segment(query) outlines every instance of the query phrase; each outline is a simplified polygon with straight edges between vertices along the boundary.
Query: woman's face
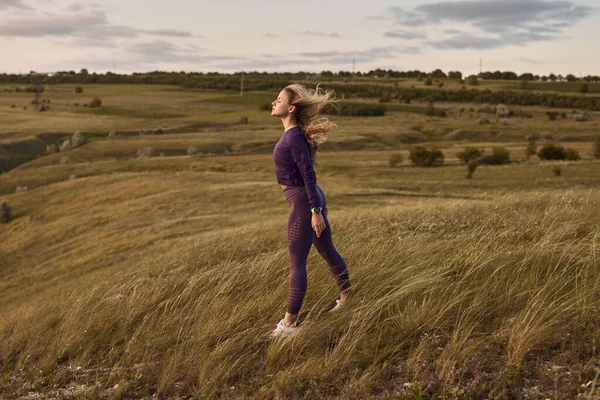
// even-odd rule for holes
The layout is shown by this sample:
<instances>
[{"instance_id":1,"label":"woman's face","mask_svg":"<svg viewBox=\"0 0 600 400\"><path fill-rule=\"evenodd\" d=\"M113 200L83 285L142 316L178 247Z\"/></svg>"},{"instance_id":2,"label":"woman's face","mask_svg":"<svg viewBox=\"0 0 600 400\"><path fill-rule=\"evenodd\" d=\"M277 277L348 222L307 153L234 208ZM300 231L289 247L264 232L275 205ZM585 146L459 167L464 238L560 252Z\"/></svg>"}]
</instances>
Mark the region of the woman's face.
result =
<instances>
[{"instance_id":1,"label":"woman's face","mask_svg":"<svg viewBox=\"0 0 600 400\"><path fill-rule=\"evenodd\" d=\"M284 118L288 116L293 111L295 107L289 104L289 94L284 88L279 94L276 100L272 102L272 111L271 115L277 117Z\"/></svg>"}]
</instances>

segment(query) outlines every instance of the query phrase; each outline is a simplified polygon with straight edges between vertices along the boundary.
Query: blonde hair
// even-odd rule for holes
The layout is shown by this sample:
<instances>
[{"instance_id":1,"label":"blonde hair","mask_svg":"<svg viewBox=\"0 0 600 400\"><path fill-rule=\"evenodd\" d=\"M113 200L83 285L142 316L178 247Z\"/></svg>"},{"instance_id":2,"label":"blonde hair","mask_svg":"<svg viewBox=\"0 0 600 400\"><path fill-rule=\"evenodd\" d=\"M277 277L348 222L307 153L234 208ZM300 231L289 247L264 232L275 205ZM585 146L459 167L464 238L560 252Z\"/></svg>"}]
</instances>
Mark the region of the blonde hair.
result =
<instances>
[{"instance_id":1,"label":"blonde hair","mask_svg":"<svg viewBox=\"0 0 600 400\"><path fill-rule=\"evenodd\" d=\"M284 88L290 97L289 104L295 106L296 110L294 114L296 121L301 129L305 134L310 144L311 157L316 164L316 154L319 146L327 140L328 132L338 125L326 118L317 118L321 109L328 104L332 104L340 100L335 99L333 90L326 90L320 89L318 85L315 90L306 88L302 85L298 84L291 84Z\"/></svg>"}]
</instances>

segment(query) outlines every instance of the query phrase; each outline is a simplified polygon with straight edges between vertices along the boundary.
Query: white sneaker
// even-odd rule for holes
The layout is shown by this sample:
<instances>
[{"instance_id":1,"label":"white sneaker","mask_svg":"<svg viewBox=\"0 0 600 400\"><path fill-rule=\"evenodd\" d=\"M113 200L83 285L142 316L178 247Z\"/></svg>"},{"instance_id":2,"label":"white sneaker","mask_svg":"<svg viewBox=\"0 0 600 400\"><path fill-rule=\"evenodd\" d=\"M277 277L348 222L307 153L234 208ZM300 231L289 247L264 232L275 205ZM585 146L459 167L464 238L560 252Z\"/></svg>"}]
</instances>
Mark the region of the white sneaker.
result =
<instances>
[{"instance_id":1,"label":"white sneaker","mask_svg":"<svg viewBox=\"0 0 600 400\"><path fill-rule=\"evenodd\" d=\"M341 300L337 299L336 301L336 305L330 310L328 311L331 312L338 310L342 307L343 307L343 302L342 304Z\"/></svg>"},{"instance_id":2,"label":"white sneaker","mask_svg":"<svg viewBox=\"0 0 600 400\"><path fill-rule=\"evenodd\" d=\"M295 322L292 326L286 326L284 322L284 318L280 320L277 326L271 334L271 337L278 337L287 336L292 334L299 328L295 326Z\"/></svg>"}]
</instances>

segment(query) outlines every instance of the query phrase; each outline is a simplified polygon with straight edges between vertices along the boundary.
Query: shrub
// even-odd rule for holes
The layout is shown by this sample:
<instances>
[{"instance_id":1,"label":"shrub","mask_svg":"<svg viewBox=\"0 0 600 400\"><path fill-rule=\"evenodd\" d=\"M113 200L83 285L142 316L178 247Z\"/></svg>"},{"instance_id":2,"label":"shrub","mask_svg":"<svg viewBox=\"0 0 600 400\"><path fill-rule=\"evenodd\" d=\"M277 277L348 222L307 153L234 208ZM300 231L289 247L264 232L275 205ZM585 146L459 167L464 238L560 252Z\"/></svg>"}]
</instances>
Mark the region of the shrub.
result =
<instances>
[{"instance_id":1,"label":"shrub","mask_svg":"<svg viewBox=\"0 0 600 400\"><path fill-rule=\"evenodd\" d=\"M189 155L193 155L198 153L198 151L196 147L192 146L190 146L187 150L187 154Z\"/></svg>"},{"instance_id":2,"label":"shrub","mask_svg":"<svg viewBox=\"0 0 600 400\"><path fill-rule=\"evenodd\" d=\"M484 104L483 104L478 108L478 112L483 113L492 113L493 111L493 109L490 104L486 103Z\"/></svg>"},{"instance_id":3,"label":"shrub","mask_svg":"<svg viewBox=\"0 0 600 400\"><path fill-rule=\"evenodd\" d=\"M10 205L7 200L2 200L1 206L0 209L0 223L9 223L12 218L12 209Z\"/></svg>"},{"instance_id":4,"label":"shrub","mask_svg":"<svg viewBox=\"0 0 600 400\"><path fill-rule=\"evenodd\" d=\"M469 161L467 165L468 171L467 178L470 179L472 178L474 173L476 169L479 165L479 161L477 159L473 159Z\"/></svg>"},{"instance_id":5,"label":"shrub","mask_svg":"<svg viewBox=\"0 0 600 400\"><path fill-rule=\"evenodd\" d=\"M578 151L574 149L570 148L566 148L565 151L565 160L573 161L580 160L581 158Z\"/></svg>"},{"instance_id":6,"label":"shrub","mask_svg":"<svg viewBox=\"0 0 600 400\"><path fill-rule=\"evenodd\" d=\"M433 102L429 102L426 107L425 110L425 114L429 116L431 116L435 115L435 108Z\"/></svg>"},{"instance_id":7,"label":"shrub","mask_svg":"<svg viewBox=\"0 0 600 400\"><path fill-rule=\"evenodd\" d=\"M525 150L525 155L527 160L528 160L534 155L537 153L537 145L535 141L536 140L530 140Z\"/></svg>"},{"instance_id":8,"label":"shrub","mask_svg":"<svg viewBox=\"0 0 600 400\"><path fill-rule=\"evenodd\" d=\"M550 143L543 146L537 154L540 159L545 160L564 160L566 156L565 157L565 152L564 147Z\"/></svg>"},{"instance_id":9,"label":"shrub","mask_svg":"<svg viewBox=\"0 0 600 400\"><path fill-rule=\"evenodd\" d=\"M241 116L238 121L239 124L248 124L249 120L247 116Z\"/></svg>"},{"instance_id":10,"label":"shrub","mask_svg":"<svg viewBox=\"0 0 600 400\"><path fill-rule=\"evenodd\" d=\"M83 88L81 86L77 86L74 90L74 93L83 93Z\"/></svg>"},{"instance_id":11,"label":"shrub","mask_svg":"<svg viewBox=\"0 0 600 400\"><path fill-rule=\"evenodd\" d=\"M431 116L446 117L447 113L446 110L436 110L434 106L433 102L429 102L425 108L425 112L424 110L425 115Z\"/></svg>"},{"instance_id":12,"label":"shrub","mask_svg":"<svg viewBox=\"0 0 600 400\"><path fill-rule=\"evenodd\" d=\"M560 176L562 172L562 170L560 166L554 166L552 170L555 176Z\"/></svg>"},{"instance_id":13,"label":"shrub","mask_svg":"<svg viewBox=\"0 0 600 400\"><path fill-rule=\"evenodd\" d=\"M478 80L477 76L473 75L474 76L469 77L469 84L473 86L479 85L478 84Z\"/></svg>"},{"instance_id":14,"label":"shrub","mask_svg":"<svg viewBox=\"0 0 600 400\"><path fill-rule=\"evenodd\" d=\"M507 118L513 115L513 112L510 108L503 104L498 104L496 108L496 114L497 118Z\"/></svg>"},{"instance_id":15,"label":"shrub","mask_svg":"<svg viewBox=\"0 0 600 400\"><path fill-rule=\"evenodd\" d=\"M553 121L557 120L559 113L555 111L549 111L545 113L548 116L549 120Z\"/></svg>"},{"instance_id":16,"label":"shrub","mask_svg":"<svg viewBox=\"0 0 600 400\"><path fill-rule=\"evenodd\" d=\"M429 150L422 146L416 146L410 150L409 154L409 158L413 164L423 167L428 167L436 165L441 165L444 161L444 156L442 151L438 149Z\"/></svg>"},{"instance_id":17,"label":"shrub","mask_svg":"<svg viewBox=\"0 0 600 400\"><path fill-rule=\"evenodd\" d=\"M525 90L527 90L529 88L528 81L525 79L524 79L520 81L520 89Z\"/></svg>"},{"instance_id":18,"label":"shrub","mask_svg":"<svg viewBox=\"0 0 600 400\"><path fill-rule=\"evenodd\" d=\"M337 110L333 105L329 104L324 107L321 112L324 114L338 114L342 116L384 116L387 110L385 106L377 105L361 104L357 104L348 103L344 104L340 104Z\"/></svg>"},{"instance_id":19,"label":"shrub","mask_svg":"<svg viewBox=\"0 0 600 400\"><path fill-rule=\"evenodd\" d=\"M589 89L589 87L587 83L582 83L580 87L580 93L588 93Z\"/></svg>"},{"instance_id":20,"label":"shrub","mask_svg":"<svg viewBox=\"0 0 600 400\"><path fill-rule=\"evenodd\" d=\"M401 154L397 153L392 153L394 154L391 154L388 161L390 167L394 167L398 164L401 164L403 161L403 157Z\"/></svg>"},{"instance_id":21,"label":"shrub","mask_svg":"<svg viewBox=\"0 0 600 400\"><path fill-rule=\"evenodd\" d=\"M272 104L268 103L264 103L266 104L262 104L259 109L261 111L271 111L272 109Z\"/></svg>"},{"instance_id":22,"label":"shrub","mask_svg":"<svg viewBox=\"0 0 600 400\"><path fill-rule=\"evenodd\" d=\"M594 156L596 159L600 159L600 136L597 136L594 143Z\"/></svg>"},{"instance_id":23,"label":"shrub","mask_svg":"<svg viewBox=\"0 0 600 400\"><path fill-rule=\"evenodd\" d=\"M427 78L425 81L425 85L430 86L432 85L432 80L431 78Z\"/></svg>"},{"instance_id":24,"label":"shrub","mask_svg":"<svg viewBox=\"0 0 600 400\"><path fill-rule=\"evenodd\" d=\"M467 164L472 160L476 160L483 156L483 152L484 154L484 149L479 149L475 147L467 147L461 152L457 152L456 155L459 160L461 160L462 163Z\"/></svg>"},{"instance_id":25,"label":"shrub","mask_svg":"<svg viewBox=\"0 0 600 400\"><path fill-rule=\"evenodd\" d=\"M91 108L98 108L102 106L102 102L100 98L96 97L95 97L89 102L88 106Z\"/></svg>"},{"instance_id":26,"label":"shrub","mask_svg":"<svg viewBox=\"0 0 600 400\"><path fill-rule=\"evenodd\" d=\"M444 82L439 82L437 86L440 88L444 87Z\"/></svg>"},{"instance_id":27,"label":"shrub","mask_svg":"<svg viewBox=\"0 0 600 400\"><path fill-rule=\"evenodd\" d=\"M380 96L379 102L382 103L386 103L391 101L391 96L389 92L386 92L381 98Z\"/></svg>"},{"instance_id":28,"label":"shrub","mask_svg":"<svg viewBox=\"0 0 600 400\"><path fill-rule=\"evenodd\" d=\"M504 147L496 146L492 148L492 154L482 157L479 161L480 164L491 165L499 165L508 164L510 161L510 153Z\"/></svg>"},{"instance_id":29,"label":"shrub","mask_svg":"<svg viewBox=\"0 0 600 400\"><path fill-rule=\"evenodd\" d=\"M139 149L137 152L137 157L140 158L146 158L155 156L156 151L155 150L154 148L150 147L144 147L146 148Z\"/></svg>"}]
</instances>

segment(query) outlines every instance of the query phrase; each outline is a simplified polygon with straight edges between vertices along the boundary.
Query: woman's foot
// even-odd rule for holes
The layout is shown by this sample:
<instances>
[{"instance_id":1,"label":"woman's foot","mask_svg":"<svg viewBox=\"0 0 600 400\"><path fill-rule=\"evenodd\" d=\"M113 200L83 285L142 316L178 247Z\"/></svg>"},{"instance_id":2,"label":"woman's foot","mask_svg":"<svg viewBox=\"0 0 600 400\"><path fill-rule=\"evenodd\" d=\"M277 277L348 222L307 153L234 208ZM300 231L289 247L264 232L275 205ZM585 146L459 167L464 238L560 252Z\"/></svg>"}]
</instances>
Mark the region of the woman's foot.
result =
<instances>
[{"instance_id":1,"label":"woman's foot","mask_svg":"<svg viewBox=\"0 0 600 400\"><path fill-rule=\"evenodd\" d=\"M337 299L336 300L336 304L333 308L329 310L329 312L333 312L339 310L344 304L341 300Z\"/></svg>"},{"instance_id":2,"label":"woman's foot","mask_svg":"<svg viewBox=\"0 0 600 400\"><path fill-rule=\"evenodd\" d=\"M280 320L277 326L271 334L271 337L282 337L290 335L294 333L298 328L295 323L290 326L286 326L284 318Z\"/></svg>"},{"instance_id":3,"label":"woman's foot","mask_svg":"<svg viewBox=\"0 0 600 400\"><path fill-rule=\"evenodd\" d=\"M336 300L336 305L330 310L328 311L331 312L336 311L343 307L346 303L349 296L349 293L345 292L341 292L343 293L340 293L340 299Z\"/></svg>"}]
</instances>

